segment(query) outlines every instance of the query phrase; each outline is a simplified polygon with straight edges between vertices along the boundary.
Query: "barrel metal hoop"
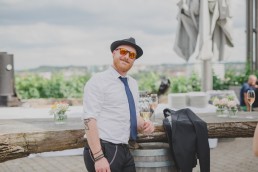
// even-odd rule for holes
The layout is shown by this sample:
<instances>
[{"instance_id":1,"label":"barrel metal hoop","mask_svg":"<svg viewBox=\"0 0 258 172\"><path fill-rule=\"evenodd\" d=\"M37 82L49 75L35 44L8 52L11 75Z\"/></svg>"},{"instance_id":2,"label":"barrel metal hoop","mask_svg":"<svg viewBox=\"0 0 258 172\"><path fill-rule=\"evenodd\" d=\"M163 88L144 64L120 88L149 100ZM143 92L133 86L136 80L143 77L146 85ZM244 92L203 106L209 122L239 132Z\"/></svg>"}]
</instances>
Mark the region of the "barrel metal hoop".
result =
<instances>
[{"instance_id":1,"label":"barrel metal hoop","mask_svg":"<svg viewBox=\"0 0 258 172\"><path fill-rule=\"evenodd\" d=\"M144 157L148 156L146 157L153 156L157 156L168 155L169 151L169 149L163 149L149 150L151 149L145 150L141 149L139 150L135 150L131 152L133 156L146 156Z\"/></svg>"},{"instance_id":2,"label":"barrel metal hoop","mask_svg":"<svg viewBox=\"0 0 258 172\"><path fill-rule=\"evenodd\" d=\"M150 168L165 167L174 166L174 163L171 161L166 161L162 162L135 162L135 167Z\"/></svg>"}]
</instances>

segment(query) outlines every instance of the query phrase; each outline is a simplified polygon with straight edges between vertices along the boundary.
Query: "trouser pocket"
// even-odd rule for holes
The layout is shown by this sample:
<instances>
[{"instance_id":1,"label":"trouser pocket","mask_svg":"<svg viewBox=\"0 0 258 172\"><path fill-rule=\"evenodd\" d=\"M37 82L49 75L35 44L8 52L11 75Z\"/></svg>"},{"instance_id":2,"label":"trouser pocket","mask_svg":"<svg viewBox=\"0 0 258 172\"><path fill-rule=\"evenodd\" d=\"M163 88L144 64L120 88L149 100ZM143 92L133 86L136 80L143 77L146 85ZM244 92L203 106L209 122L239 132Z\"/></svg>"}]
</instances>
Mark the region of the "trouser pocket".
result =
<instances>
[{"instance_id":1,"label":"trouser pocket","mask_svg":"<svg viewBox=\"0 0 258 172\"><path fill-rule=\"evenodd\" d=\"M118 147L117 145L106 143L102 143L102 149L104 154L108 161L110 165L111 166L115 160L117 155Z\"/></svg>"}]
</instances>

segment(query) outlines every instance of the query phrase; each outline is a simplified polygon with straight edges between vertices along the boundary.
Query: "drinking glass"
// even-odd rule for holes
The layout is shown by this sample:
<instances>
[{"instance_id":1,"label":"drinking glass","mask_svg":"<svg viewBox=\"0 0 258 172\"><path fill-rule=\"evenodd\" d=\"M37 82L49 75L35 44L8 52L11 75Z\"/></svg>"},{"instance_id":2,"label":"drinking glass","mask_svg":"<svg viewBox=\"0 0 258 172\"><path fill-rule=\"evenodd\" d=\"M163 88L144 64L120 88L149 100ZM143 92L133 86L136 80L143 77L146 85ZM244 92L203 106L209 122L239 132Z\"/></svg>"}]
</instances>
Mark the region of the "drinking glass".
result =
<instances>
[{"instance_id":1,"label":"drinking glass","mask_svg":"<svg viewBox=\"0 0 258 172\"><path fill-rule=\"evenodd\" d=\"M150 117L152 116L150 105L150 100L148 96L144 96L140 97L140 103L139 101L140 109L140 115L143 119L145 121L150 121ZM146 134L148 139L152 138L150 136Z\"/></svg>"},{"instance_id":2,"label":"drinking glass","mask_svg":"<svg viewBox=\"0 0 258 172\"><path fill-rule=\"evenodd\" d=\"M254 103L255 99L255 94L254 90L248 90L247 93L247 100L250 106L250 113L252 110L252 104Z\"/></svg>"},{"instance_id":3,"label":"drinking glass","mask_svg":"<svg viewBox=\"0 0 258 172\"><path fill-rule=\"evenodd\" d=\"M155 109L157 108L158 104L158 95L156 94L151 94L150 97L150 102L151 100L150 107L151 108L153 115L152 113L153 118L153 122L155 123L155 119L156 121L155 116Z\"/></svg>"}]
</instances>

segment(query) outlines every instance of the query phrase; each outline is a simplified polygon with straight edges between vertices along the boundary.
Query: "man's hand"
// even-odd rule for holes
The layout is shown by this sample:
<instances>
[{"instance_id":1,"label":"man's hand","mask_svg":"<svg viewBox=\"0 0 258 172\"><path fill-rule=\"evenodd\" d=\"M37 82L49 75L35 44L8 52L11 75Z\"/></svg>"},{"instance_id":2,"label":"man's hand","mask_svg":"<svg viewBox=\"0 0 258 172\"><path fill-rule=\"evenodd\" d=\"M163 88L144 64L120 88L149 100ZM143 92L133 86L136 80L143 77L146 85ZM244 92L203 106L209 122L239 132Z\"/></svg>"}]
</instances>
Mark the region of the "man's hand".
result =
<instances>
[{"instance_id":1,"label":"man's hand","mask_svg":"<svg viewBox=\"0 0 258 172\"><path fill-rule=\"evenodd\" d=\"M143 133L148 134L149 134L153 133L155 128L154 127L153 123L150 121L144 121L142 128Z\"/></svg>"},{"instance_id":2,"label":"man's hand","mask_svg":"<svg viewBox=\"0 0 258 172\"><path fill-rule=\"evenodd\" d=\"M144 121L142 117L139 116L137 120L137 128L139 132L142 132L146 134L150 134L153 133L155 128L154 127L153 123L150 121Z\"/></svg>"},{"instance_id":3,"label":"man's hand","mask_svg":"<svg viewBox=\"0 0 258 172\"><path fill-rule=\"evenodd\" d=\"M104 157L99 160L95 162L95 171L98 172L111 172L109 163L105 157Z\"/></svg>"}]
</instances>

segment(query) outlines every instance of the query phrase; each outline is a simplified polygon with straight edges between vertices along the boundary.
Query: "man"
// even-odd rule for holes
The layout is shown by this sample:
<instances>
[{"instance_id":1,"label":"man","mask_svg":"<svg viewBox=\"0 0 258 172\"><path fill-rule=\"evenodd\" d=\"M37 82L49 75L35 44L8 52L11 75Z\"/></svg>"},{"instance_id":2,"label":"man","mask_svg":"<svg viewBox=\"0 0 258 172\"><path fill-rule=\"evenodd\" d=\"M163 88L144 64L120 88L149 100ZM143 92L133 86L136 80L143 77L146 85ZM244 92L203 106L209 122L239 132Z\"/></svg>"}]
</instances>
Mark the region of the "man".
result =
<instances>
[{"instance_id":1,"label":"man","mask_svg":"<svg viewBox=\"0 0 258 172\"><path fill-rule=\"evenodd\" d=\"M256 86L257 77L254 75L250 75L247 82L248 83L244 83L240 91L240 105L242 110L246 111L250 111L250 106L247 100L247 91L250 90L254 90Z\"/></svg>"},{"instance_id":2,"label":"man","mask_svg":"<svg viewBox=\"0 0 258 172\"><path fill-rule=\"evenodd\" d=\"M139 116L138 101L139 95L137 82L131 77L126 74L130 70L134 63L143 53L142 49L136 43L134 38L129 38L127 39L119 40L112 43L110 48L113 56L113 64L108 70L94 75L87 83L84 90L84 99L83 103L84 109L84 116L83 116L88 145L84 150L84 159L86 167L89 172L111 172L135 172L135 166L133 158L129 150L128 143L129 138L135 141L137 136L137 130L149 134L154 131L154 125L150 122L146 122Z\"/></svg>"}]
</instances>

